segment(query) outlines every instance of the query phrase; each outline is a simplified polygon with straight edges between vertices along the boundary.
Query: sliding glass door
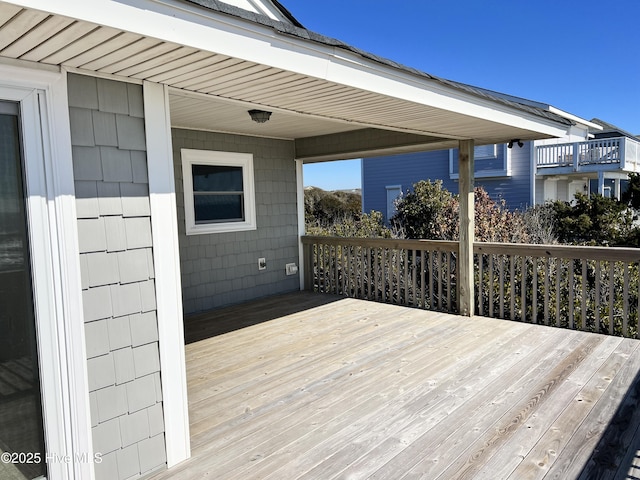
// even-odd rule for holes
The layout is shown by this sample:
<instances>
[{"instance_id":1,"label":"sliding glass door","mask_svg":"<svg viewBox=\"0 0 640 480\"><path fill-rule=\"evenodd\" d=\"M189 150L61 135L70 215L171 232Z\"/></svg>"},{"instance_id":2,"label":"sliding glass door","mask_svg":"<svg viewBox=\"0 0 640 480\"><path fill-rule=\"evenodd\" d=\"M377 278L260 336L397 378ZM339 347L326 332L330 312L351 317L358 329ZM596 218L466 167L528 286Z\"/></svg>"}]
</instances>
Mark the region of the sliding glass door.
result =
<instances>
[{"instance_id":1,"label":"sliding glass door","mask_svg":"<svg viewBox=\"0 0 640 480\"><path fill-rule=\"evenodd\" d=\"M33 298L30 254L27 228L26 203L21 140L19 103L0 101L0 450L2 457L0 464L0 479L31 479L46 475L42 413Z\"/></svg>"}]
</instances>

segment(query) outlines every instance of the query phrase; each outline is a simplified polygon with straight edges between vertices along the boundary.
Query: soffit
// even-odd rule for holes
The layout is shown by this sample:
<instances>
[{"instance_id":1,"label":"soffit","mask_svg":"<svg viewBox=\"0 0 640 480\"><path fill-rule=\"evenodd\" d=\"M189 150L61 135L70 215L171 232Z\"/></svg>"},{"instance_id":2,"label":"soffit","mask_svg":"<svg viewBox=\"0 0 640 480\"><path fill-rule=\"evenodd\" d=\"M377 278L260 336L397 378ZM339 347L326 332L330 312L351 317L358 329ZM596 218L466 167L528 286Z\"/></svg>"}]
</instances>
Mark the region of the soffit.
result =
<instances>
[{"instance_id":1,"label":"soffit","mask_svg":"<svg viewBox=\"0 0 640 480\"><path fill-rule=\"evenodd\" d=\"M548 136L537 132L442 109L419 103L274 67L88 22L0 3L0 57L78 69L83 71L162 83L174 88L171 98L172 122L177 126L234 132L282 138L296 138L330 134L362 128L376 128L439 137L454 144L457 139L474 138L478 144L501 142L511 138L534 139ZM249 121L246 112L250 107L273 111L274 115L268 124L259 125ZM197 109L198 98L203 105ZM196 98L189 94L203 95Z\"/></svg>"}]
</instances>

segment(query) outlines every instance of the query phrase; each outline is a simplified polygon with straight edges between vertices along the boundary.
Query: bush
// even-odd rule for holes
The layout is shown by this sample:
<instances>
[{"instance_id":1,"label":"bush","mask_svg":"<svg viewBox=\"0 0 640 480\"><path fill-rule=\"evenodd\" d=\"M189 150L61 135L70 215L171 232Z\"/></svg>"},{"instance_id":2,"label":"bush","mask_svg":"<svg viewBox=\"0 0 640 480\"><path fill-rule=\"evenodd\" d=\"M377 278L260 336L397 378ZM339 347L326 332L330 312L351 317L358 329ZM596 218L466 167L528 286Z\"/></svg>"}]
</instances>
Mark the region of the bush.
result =
<instances>
[{"instance_id":1,"label":"bush","mask_svg":"<svg viewBox=\"0 0 640 480\"><path fill-rule=\"evenodd\" d=\"M604 197L598 194L589 196L577 193L573 205L567 202L557 201L551 203L554 216L556 234L561 243L589 245L618 246L638 246L633 244L633 239L637 237L633 223L633 213L625 204L614 199Z\"/></svg>"},{"instance_id":2,"label":"bush","mask_svg":"<svg viewBox=\"0 0 640 480\"><path fill-rule=\"evenodd\" d=\"M459 236L459 199L443 187L440 180L433 182L426 180L414 184L413 190L409 191L396 202L397 212L390 221L401 237L415 239L458 240ZM475 187L475 240L485 242L528 242L530 237L525 220L521 214L507 210L504 200L494 201L482 187Z\"/></svg>"}]
</instances>

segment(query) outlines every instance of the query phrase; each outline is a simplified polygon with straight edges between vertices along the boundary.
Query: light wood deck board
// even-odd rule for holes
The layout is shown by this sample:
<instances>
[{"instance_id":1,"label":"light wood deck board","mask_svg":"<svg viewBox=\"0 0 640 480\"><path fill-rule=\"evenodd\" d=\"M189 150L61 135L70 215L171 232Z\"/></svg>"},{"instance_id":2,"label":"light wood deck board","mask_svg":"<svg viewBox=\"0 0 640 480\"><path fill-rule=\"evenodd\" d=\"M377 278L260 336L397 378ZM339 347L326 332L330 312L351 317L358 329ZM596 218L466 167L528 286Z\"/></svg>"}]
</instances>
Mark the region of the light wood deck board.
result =
<instances>
[{"instance_id":1,"label":"light wood deck board","mask_svg":"<svg viewBox=\"0 0 640 480\"><path fill-rule=\"evenodd\" d=\"M478 317L473 319L327 295L296 293L187 318L186 349L193 459L151 478L288 479L512 478L622 478L637 467L640 444L640 379L640 341Z\"/></svg>"}]
</instances>

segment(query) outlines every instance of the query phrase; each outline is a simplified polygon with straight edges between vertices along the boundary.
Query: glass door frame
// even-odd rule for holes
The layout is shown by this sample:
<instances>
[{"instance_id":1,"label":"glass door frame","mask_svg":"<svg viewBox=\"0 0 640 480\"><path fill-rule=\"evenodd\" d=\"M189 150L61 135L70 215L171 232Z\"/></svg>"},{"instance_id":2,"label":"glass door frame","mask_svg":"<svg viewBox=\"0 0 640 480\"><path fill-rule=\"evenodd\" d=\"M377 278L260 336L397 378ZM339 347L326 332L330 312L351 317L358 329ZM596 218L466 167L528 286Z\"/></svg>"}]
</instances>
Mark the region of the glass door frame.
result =
<instances>
[{"instance_id":1,"label":"glass door frame","mask_svg":"<svg viewBox=\"0 0 640 480\"><path fill-rule=\"evenodd\" d=\"M87 374L78 243L66 78L66 73L53 69L34 69L0 63L0 99L19 103L21 122L28 233L32 263L32 277L42 397L44 431L48 476L52 480L66 478L94 478L93 455Z\"/></svg>"}]
</instances>

